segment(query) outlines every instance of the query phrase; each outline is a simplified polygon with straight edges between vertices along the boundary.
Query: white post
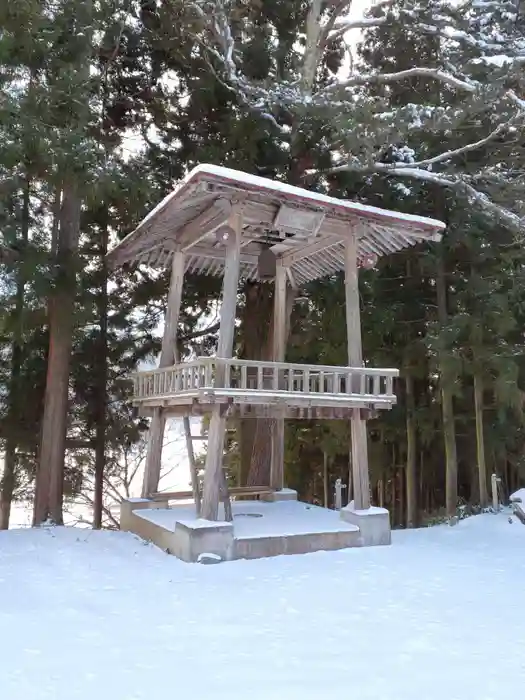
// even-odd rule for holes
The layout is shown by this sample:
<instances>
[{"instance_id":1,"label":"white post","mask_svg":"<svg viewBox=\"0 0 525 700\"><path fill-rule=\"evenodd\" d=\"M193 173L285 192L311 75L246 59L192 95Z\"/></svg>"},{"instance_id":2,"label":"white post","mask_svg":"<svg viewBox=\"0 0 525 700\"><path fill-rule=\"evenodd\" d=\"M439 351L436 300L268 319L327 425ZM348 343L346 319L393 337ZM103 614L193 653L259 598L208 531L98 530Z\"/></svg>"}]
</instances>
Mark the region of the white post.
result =
<instances>
[{"instance_id":1,"label":"white post","mask_svg":"<svg viewBox=\"0 0 525 700\"><path fill-rule=\"evenodd\" d=\"M499 512L499 502L498 489L498 485L500 481L496 474L492 474L491 478L492 498L492 506L495 513Z\"/></svg>"},{"instance_id":2,"label":"white post","mask_svg":"<svg viewBox=\"0 0 525 700\"><path fill-rule=\"evenodd\" d=\"M357 239L355 235L351 235L346 239L345 252L345 293L348 355L349 367L362 367L362 346L360 316L360 303L358 283L357 250ZM367 437L367 430L366 421L362 419L360 409L354 409L351 419L352 481L354 505L357 510L364 510L370 508Z\"/></svg>"},{"instance_id":3,"label":"white post","mask_svg":"<svg viewBox=\"0 0 525 700\"><path fill-rule=\"evenodd\" d=\"M165 324L160 356L159 367L167 367L173 364L175 360L177 347L177 330L180 312L185 264L185 254L180 251L175 251L172 260L170 285L165 316ZM155 408L152 417L148 437L148 443L142 491L142 496L146 497L157 491L160 478L162 452L165 424L165 417L161 408Z\"/></svg>"},{"instance_id":4,"label":"white post","mask_svg":"<svg viewBox=\"0 0 525 700\"><path fill-rule=\"evenodd\" d=\"M341 511L342 507L342 490L346 488L346 484L343 484L341 479L339 478L335 481L334 502L335 510Z\"/></svg>"},{"instance_id":5,"label":"white post","mask_svg":"<svg viewBox=\"0 0 525 700\"><path fill-rule=\"evenodd\" d=\"M274 292L273 337L273 346L272 359L276 362L283 362L285 358L286 348L287 306L286 300L287 290L287 273L282 261L278 259L276 266L275 288ZM276 490L281 490L284 486L284 437L285 429L284 418L276 418L273 422L273 428L271 436L271 453L270 486Z\"/></svg>"},{"instance_id":6,"label":"white post","mask_svg":"<svg viewBox=\"0 0 525 700\"><path fill-rule=\"evenodd\" d=\"M232 358L240 263L240 256L242 229L242 214L234 209L229 222L232 232L227 244L226 259L225 263L217 358ZM208 448L206 458L201 516L205 519L214 521L218 520L218 512L220 496L221 475L226 425L226 419L222 415L219 407L213 409L210 420L208 436ZM220 371L217 367L217 382L220 383Z\"/></svg>"}]
</instances>

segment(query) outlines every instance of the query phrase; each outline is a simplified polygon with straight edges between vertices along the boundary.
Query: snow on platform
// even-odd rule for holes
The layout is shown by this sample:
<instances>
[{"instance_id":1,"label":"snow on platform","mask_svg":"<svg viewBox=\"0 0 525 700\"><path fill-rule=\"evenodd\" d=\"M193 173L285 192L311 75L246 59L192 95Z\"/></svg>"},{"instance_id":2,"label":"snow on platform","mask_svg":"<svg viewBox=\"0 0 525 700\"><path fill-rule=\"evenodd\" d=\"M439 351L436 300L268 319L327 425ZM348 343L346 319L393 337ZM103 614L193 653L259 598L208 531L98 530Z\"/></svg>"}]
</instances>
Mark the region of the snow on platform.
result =
<instances>
[{"instance_id":1,"label":"snow on platform","mask_svg":"<svg viewBox=\"0 0 525 700\"><path fill-rule=\"evenodd\" d=\"M14 530L0 533L0 672L2 696L10 700L154 700L166 698L209 700L318 700L348 697L364 700L506 700L519 694L525 683L525 527L508 521L509 512L466 519L455 526L393 533L393 546L352 549L207 566L185 564L128 534L71 529Z\"/></svg>"},{"instance_id":2,"label":"snow on platform","mask_svg":"<svg viewBox=\"0 0 525 700\"><path fill-rule=\"evenodd\" d=\"M244 539L287 536L333 532L358 532L360 528L341 520L339 512L332 510L296 501L267 502L255 500L251 501L232 501L232 508L235 539ZM210 524L206 521L195 519L195 511L194 504L176 505L169 509L136 510L136 515L174 532L176 522L181 522L196 529L201 522L205 526Z\"/></svg>"}]
</instances>

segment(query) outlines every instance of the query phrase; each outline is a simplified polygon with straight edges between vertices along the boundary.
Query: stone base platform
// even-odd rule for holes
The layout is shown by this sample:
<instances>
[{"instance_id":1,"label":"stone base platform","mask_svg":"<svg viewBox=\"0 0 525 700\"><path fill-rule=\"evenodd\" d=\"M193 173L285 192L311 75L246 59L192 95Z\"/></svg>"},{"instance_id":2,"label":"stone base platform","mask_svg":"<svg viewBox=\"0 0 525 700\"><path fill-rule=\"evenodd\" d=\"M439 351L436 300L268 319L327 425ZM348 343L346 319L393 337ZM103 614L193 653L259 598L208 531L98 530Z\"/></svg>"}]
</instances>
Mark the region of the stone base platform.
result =
<instances>
[{"instance_id":1,"label":"stone base platform","mask_svg":"<svg viewBox=\"0 0 525 700\"><path fill-rule=\"evenodd\" d=\"M194 504L177 504L170 508L166 502L144 499L130 499L122 502L120 528L124 531L129 531L149 541L186 562L209 561L223 561L262 558L287 554L296 554L363 546L369 543L370 537L364 537L359 525L343 520L343 513L296 501L296 492L286 489L277 493L273 501L236 501L232 502L233 522L213 522L195 518ZM372 544L386 544L391 542L387 511L388 539L383 535L382 540ZM386 523L383 516L382 521L383 528Z\"/></svg>"}]
</instances>

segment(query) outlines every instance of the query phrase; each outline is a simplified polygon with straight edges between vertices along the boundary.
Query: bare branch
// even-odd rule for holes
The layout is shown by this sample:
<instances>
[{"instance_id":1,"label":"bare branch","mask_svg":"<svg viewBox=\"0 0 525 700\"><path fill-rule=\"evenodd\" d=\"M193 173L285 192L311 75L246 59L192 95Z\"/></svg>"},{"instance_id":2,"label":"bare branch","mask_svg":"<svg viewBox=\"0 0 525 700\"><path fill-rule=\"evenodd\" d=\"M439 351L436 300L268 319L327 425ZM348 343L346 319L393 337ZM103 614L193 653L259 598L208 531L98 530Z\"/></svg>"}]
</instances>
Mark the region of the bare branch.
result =
<instances>
[{"instance_id":1,"label":"bare branch","mask_svg":"<svg viewBox=\"0 0 525 700\"><path fill-rule=\"evenodd\" d=\"M214 333L218 331L220 327L220 322L216 322L205 328L187 335L180 338L180 342L187 343L192 340Z\"/></svg>"},{"instance_id":2,"label":"bare branch","mask_svg":"<svg viewBox=\"0 0 525 700\"><path fill-rule=\"evenodd\" d=\"M328 37L329 40L336 40L350 31L356 29L367 28L367 29L381 26L387 22L387 16L381 17L363 17L353 20L349 20L336 26L330 33Z\"/></svg>"},{"instance_id":3,"label":"bare branch","mask_svg":"<svg viewBox=\"0 0 525 700\"><path fill-rule=\"evenodd\" d=\"M506 131L510 124L514 122L518 116L522 116L520 111L508 122L499 124L492 132L485 137L476 141L455 149L447 151L433 157L412 163L395 163L395 169L414 168L419 168L447 161L459 155L476 150L490 142Z\"/></svg>"},{"instance_id":4,"label":"bare branch","mask_svg":"<svg viewBox=\"0 0 525 700\"><path fill-rule=\"evenodd\" d=\"M519 98L513 90L508 90L510 91L507 91L506 95L512 102L518 106L520 110L525 111L525 100Z\"/></svg>"},{"instance_id":5,"label":"bare branch","mask_svg":"<svg viewBox=\"0 0 525 700\"><path fill-rule=\"evenodd\" d=\"M322 27L319 39L319 49L321 53L324 51L329 41L333 38L332 33L340 16L344 13L349 11L353 0L338 0L340 1L335 3L330 17L326 24Z\"/></svg>"},{"instance_id":6,"label":"bare branch","mask_svg":"<svg viewBox=\"0 0 525 700\"><path fill-rule=\"evenodd\" d=\"M522 231L525 226L525 220L509 210L493 201L484 193L479 191L463 178L452 176L448 176L422 169L414 165L410 167L397 167L402 164L396 165L381 163L375 163L368 167L355 165L340 166L336 172L344 172L380 173L394 177L403 177L425 182L452 189L466 195L471 202L476 203L486 210L490 211L503 221L512 229Z\"/></svg>"},{"instance_id":7,"label":"bare branch","mask_svg":"<svg viewBox=\"0 0 525 700\"><path fill-rule=\"evenodd\" d=\"M369 83L382 84L393 82L397 82L414 77L426 77L470 93L476 92L479 87L467 80L460 79L446 72L439 69L420 67L415 67L406 70L390 73L371 73L359 75L354 75L344 81L333 83L325 90L321 94L351 87L369 84Z\"/></svg>"},{"instance_id":8,"label":"bare branch","mask_svg":"<svg viewBox=\"0 0 525 700\"><path fill-rule=\"evenodd\" d=\"M356 163L351 163L335 167L330 169L330 173L355 172L366 174L380 173L395 176L407 177L448 187L455 187L456 181L438 173L418 168L416 164L408 165L401 163L386 163L376 162L368 166Z\"/></svg>"},{"instance_id":9,"label":"bare branch","mask_svg":"<svg viewBox=\"0 0 525 700\"><path fill-rule=\"evenodd\" d=\"M266 107L264 99L264 90L252 85L241 75L235 62L235 43L225 5L223 0L216 0L215 5L216 11L212 13L204 10L197 1L190 4L195 11L205 27L220 50L211 45L205 38L196 34L192 35L194 40L199 43L207 54L217 60L222 67L226 79L220 78L209 59L207 63L214 74L224 87L236 95L241 102L248 110L257 114L272 124L282 134L285 130Z\"/></svg>"}]
</instances>

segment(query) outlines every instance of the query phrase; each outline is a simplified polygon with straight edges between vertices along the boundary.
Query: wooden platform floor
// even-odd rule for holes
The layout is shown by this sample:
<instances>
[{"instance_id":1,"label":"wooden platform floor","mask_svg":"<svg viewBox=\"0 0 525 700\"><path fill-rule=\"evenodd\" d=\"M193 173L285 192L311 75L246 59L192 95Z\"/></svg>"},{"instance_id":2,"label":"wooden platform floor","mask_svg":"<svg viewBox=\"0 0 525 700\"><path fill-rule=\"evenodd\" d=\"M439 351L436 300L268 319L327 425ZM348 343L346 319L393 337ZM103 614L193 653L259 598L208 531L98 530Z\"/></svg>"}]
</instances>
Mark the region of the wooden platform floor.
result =
<instances>
[{"instance_id":1,"label":"wooden platform floor","mask_svg":"<svg viewBox=\"0 0 525 700\"><path fill-rule=\"evenodd\" d=\"M224 414L233 417L255 417L301 419L349 419L356 408L367 412L366 418L374 417L369 412L391 409L396 402L396 397L376 397L368 395L299 394L295 392L278 392L248 391L241 394L229 390L199 391L160 396L133 401L142 415L147 416L151 414L154 408L162 408L166 416L203 415L220 406Z\"/></svg>"}]
</instances>

